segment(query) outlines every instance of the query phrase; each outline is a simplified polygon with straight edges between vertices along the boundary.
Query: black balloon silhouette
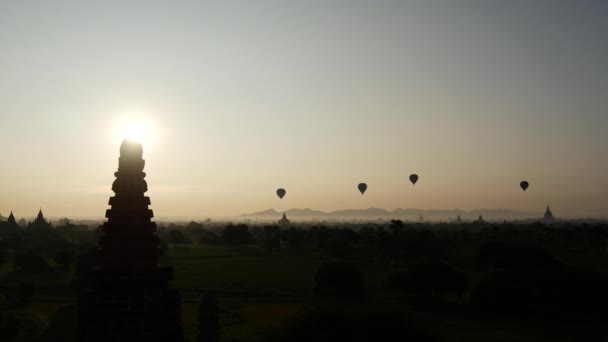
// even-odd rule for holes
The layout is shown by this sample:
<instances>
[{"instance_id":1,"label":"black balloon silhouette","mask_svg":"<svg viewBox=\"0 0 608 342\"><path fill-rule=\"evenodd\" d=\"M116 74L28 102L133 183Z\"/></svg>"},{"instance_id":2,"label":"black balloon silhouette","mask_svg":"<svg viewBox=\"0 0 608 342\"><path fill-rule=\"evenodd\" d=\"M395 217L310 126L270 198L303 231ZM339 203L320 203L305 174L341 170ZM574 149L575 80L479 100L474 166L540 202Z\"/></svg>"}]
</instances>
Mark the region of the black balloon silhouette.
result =
<instances>
[{"instance_id":1,"label":"black balloon silhouette","mask_svg":"<svg viewBox=\"0 0 608 342\"><path fill-rule=\"evenodd\" d=\"M528 189L529 185L530 184L526 181L522 181L520 184L520 186L523 190L524 192Z\"/></svg>"},{"instance_id":2,"label":"black balloon silhouette","mask_svg":"<svg viewBox=\"0 0 608 342\"><path fill-rule=\"evenodd\" d=\"M286 190L282 188L278 188L276 192L277 196L281 199L285 196L286 192Z\"/></svg>"},{"instance_id":3,"label":"black balloon silhouette","mask_svg":"<svg viewBox=\"0 0 608 342\"><path fill-rule=\"evenodd\" d=\"M419 178L420 177L416 174L413 174L409 176L409 179L413 185L415 185Z\"/></svg>"},{"instance_id":4,"label":"black balloon silhouette","mask_svg":"<svg viewBox=\"0 0 608 342\"><path fill-rule=\"evenodd\" d=\"M358 184L358 188L362 195L364 194L367 189L367 184L363 183L359 183L361 184Z\"/></svg>"}]
</instances>

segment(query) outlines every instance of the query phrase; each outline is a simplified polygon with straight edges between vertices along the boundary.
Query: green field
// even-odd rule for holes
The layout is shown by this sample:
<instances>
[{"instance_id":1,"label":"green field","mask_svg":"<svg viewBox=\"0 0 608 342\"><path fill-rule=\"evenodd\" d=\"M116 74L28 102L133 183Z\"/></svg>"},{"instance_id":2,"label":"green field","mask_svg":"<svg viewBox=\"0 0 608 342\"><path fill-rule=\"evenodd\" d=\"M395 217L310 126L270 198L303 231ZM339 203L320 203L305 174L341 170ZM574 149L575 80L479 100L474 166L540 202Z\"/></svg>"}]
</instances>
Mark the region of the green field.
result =
<instances>
[{"instance_id":1,"label":"green field","mask_svg":"<svg viewBox=\"0 0 608 342\"><path fill-rule=\"evenodd\" d=\"M216 295L220 301L222 312L221 321L223 338L229 341L233 339L241 341L252 340L260 333L270 328L277 326L309 305L315 272L322 263L328 259L312 255L294 255L286 253L271 253L255 246L171 246L167 260L175 271L174 285L182 294L184 330L189 338L194 337L196 330L197 303L202 293L207 292ZM387 272L386 266L361 263L360 267L366 276L367 286L373 293L383 287Z\"/></svg>"}]
</instances>

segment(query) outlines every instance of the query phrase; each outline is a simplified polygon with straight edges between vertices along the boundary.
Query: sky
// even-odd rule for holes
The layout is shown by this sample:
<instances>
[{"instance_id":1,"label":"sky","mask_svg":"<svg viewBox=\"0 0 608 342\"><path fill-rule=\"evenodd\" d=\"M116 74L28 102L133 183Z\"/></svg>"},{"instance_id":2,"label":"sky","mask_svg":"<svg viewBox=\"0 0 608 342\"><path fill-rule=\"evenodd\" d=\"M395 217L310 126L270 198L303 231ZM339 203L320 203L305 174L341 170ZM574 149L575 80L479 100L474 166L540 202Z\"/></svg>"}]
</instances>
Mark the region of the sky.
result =
<instances>
[{"instance_id":1,"label":"sky","mask_svg":"<svg viewBox=\"0 0 608 342\"><path fill-rule=\"evenodd\" d=\"M542 0L480 1L191 1L7 1L0 1L0 213L6 216L12 209L17 217L33 217L41 206L48 216L104 216L117 165L119 144L130 129L142 132L149 194L156 216L228 216L268 209L311 208L325 210L377 207L386 208L459 209L504 208L542 212L549 204L557 217L608 217L608 1ZM275 194L277 187L284 187L288 194L280 201ZM361 181L370 186L363 197L356 189ZM532 184L525 194L518 186L523 178ZM410 172L421 176L415 187L408 180Z\"/></svg>"}]
</instances>

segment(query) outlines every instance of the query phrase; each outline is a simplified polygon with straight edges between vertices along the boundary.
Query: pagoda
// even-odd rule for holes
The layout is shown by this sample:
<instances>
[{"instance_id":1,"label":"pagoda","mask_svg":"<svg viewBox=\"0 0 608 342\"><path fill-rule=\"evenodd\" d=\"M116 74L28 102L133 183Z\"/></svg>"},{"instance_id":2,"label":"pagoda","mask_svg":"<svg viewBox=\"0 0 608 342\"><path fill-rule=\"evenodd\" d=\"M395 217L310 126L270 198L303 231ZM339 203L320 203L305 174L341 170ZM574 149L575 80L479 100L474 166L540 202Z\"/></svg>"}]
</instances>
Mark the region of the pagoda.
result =
<instances>
[{"instance_id":1,"label":"pagoda","mask_svg":"<svg viewBox=\"0 0 608 342\"><path fill-rule=\"evenodd\" d=\"M6 222L10 225L16 227L18 227L18 225L14 216L13 212L11 211L9 216Z\"/></svg>"},{"instance_id":2,"label":"pagoda","mask_svg":"<svg viewBox=\"0 0 608 342\"><path fill-rule=\"evenodd\" d=\"M38 230L47 230L51 228L52 227L50 223L45 219L41 208L40 208L39 212L36 217L35 220L29 223L28 226L29 229Z\"/></svg>"},{"instance_id":3,"label":"pagoda","mask_svg":"<svg viewBox=\"0 0 608 342\"><path fill-rule=\"evenodd\" d=\"M111 208L106 211L107 222L103 224L102 230L103 234L99 241L97 265L88 269L77 276L76 284L82 292L78 301L78 337L80 341L183 341L180 300L177 292L169 287L173 271L171 267L160 267L159 258L161 251L156 233L156 223L152 222L153 212L148 208L151 199L143 194L148 190L144 171L143 149L140 143L124 140L120 148L119 166L111 190L116 194L108 200Z\"/></svg>"},{"instance_id":4,"label":"pagoda","mask_svg":"<svg viewBox=\"0 0 608 342\"><path fill-rule=\"evenodd\" d=\"M286 214L284 211L282 218L277 222L278 225L283 226L288 226L290 223L289 219L287 219Z\"/></svg>"},{"instance_id":5,"label":"pagoda","mask_svg":"<svg viewBox=\"0 0 608 342\"><path fill-rule=\"evenodd\" d=\"M14 216L12 210L9 216L6 221L0 221L0 237L3 237L11 235L11 234L19 231L19 227Z\"/></svg>"},{"instance_id":6,"label":"pagoda","mask_svg":"<svg viewBox=\"0 0 608 342\"><path fill-rule=\"evenodd\" d=\"M554 219L552 212L549 206L547 206L546 211L544 215L543 220L546 222L552 222Z\"/></svg>"}]
</instances>

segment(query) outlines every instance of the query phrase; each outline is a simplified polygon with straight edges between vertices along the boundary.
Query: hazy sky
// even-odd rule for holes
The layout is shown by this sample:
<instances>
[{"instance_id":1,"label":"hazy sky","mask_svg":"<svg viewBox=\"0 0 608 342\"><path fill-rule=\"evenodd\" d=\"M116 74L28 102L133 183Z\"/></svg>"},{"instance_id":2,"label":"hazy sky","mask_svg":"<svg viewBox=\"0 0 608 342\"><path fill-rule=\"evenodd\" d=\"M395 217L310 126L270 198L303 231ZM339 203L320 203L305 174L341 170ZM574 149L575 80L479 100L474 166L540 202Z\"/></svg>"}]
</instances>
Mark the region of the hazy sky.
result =
<instances>
[{"instance_id":1,"label":"hazy sky","mask_svg":"<svg viewBox=\"0 0 608 342\"><path fill-rule=\"evenodd\" d=\"M33 216L41 205L49 216L103 216L117 165L122 117L144 117L150 132L144 142L147 178L155 216L221 216L274 208L309 207L324 210L370 207L444 209L508 208L541 211L549 203L557 216L608 216L608 1L451 1L243 1L239 2L119 1L0 1L0 213ZM368 182L368 192L362 197L355 188L358 182ZM422 177L414 188L406 177L414 171ZM281 202L274 193L277 187L286 187L287 195ZM523 178L532 185L526 194L517 187Z\"/></svg>"}]
</instances>

